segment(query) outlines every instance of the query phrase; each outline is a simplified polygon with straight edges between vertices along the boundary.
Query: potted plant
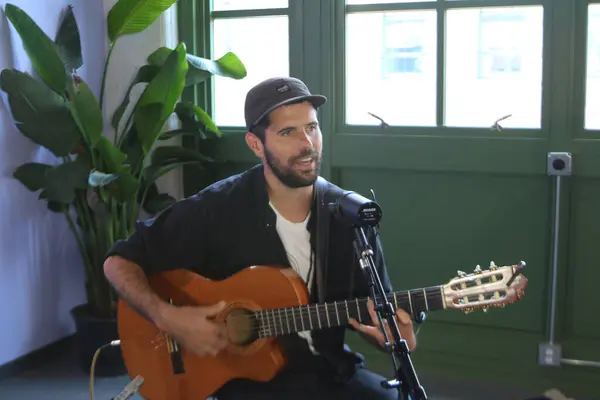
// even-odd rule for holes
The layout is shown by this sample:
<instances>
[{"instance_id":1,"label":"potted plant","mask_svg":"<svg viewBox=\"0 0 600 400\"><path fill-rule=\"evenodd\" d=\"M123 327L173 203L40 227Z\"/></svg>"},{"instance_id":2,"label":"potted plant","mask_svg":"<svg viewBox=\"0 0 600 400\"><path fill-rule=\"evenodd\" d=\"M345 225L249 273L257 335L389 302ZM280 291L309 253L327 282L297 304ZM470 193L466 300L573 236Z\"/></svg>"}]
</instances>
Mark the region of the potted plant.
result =
<instances>
[{"instance_id":1,"label":"potted plant","mask_svg":"<svg viewBox=\"0 0 600 400\"><path fill-rule=\"evenodd\" d=\"M182 135L193 135L208 142L221 136L219 130L208 114L195 104L179 101L183 90L206 80L215 74L234 79L243 79L247 70L235 54L228 53L216 60L203 59L187 53L183 42L173 49L162 47L150 54L145 65L139 68L120 105L106 125L102 107L108 66L112 52L120 37L144 31L177 0L118 0L107 16L109 48L105 63L99 100L76 71L83 65L78 27L71 6L66 11L53 42L23 10L12 4L6 4L5 13L21 39L25 50L39 79L25 72L10 68L0 72L0 87L6 94L14 122L19 131L35 143L46 148L56 157L57 163L52 165L28 162L16 168L13 176L32 192L37 192L52 212L63 213L77 242L85 270L87 302L72 309L80 351L80 361L84 370L88 372L94 352L101 346L117 338L116 294L103 274L103 257L115 241L130 235L141 210L153 216L176 200L165 193L159 193L156 183L157 178L176 168L188 165L201 168L216 161L198 151L180 146L167 145L157 146L159 141ZM125 367L118 347L101 352L95 371L99 376L125 373ZM174 112L182 127L165 133L165 124ZM147 84L137 101L130 99L131 91L136 84ZM104 135L109 128L114 135L112 142Z\"/></svg>"}]
</instances>

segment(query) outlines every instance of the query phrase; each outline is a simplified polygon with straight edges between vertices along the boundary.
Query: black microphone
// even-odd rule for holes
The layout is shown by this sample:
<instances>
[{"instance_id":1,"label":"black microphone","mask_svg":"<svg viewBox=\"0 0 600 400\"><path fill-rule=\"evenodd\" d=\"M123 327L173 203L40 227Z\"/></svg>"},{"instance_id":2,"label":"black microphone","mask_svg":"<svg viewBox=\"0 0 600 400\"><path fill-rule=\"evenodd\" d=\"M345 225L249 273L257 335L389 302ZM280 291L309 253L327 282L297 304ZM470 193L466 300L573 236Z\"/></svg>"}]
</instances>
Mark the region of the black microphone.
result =
<instances>
[{"instance_id":1,"label":"black microphone","mask_svg":"<svg viewBox=\"0 0 600 400\"><path fill-rule=\"evenodd\" d=\"M382 210L378 203L372 200L368 199L357 193L352 191L343 191L341 195L333 202L328 204L329 211L340 221L355 227L376 226L380 221L382 217Z\"/></svg>"}]
</instances>

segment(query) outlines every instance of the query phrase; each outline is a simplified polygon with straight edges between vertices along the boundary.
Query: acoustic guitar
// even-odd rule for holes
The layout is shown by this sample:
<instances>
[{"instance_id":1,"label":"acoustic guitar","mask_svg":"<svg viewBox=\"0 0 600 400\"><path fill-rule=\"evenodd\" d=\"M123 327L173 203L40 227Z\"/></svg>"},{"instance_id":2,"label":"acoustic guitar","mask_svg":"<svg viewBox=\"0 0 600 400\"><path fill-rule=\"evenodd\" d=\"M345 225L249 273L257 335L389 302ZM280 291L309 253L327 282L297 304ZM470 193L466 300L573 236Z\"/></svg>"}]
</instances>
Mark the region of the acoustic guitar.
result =
<instances>
[{"instance_id":1,"label":"acoustic guitar","mask_svg":"<svg viewBox=\"0 0 600 400\"><path fill-rule=\"evenodd\" d=\"M228 304L215 319L226 323L231 344L216 356L199 357L185 350L175 341L121 300L118 307L118 332L125 364L131 377L141 376L145 380L139 391L144 398L151 400L197 400L209 397L231 379L244 378L257 381L269 381L286 365L285 356L277 340L279 336L345 325L350 317L362 322L370 322L366 298L343 300L321 304L309 304L309 295L305 283L292 269L264 266L251 266L222 281L212 281L190 271L176 270L153 275L148 278L150 286L163 298L175 305L211 305L223 300ZM524 264L498 267L492 263L487 271L478 267L470 274L459 271L458 275L446 284L390 293L387 298L396 307L400 307L415 316L420 312L449 309L469 311L503 306L522 299L528 281L521 273Z\"/></svg>"}]
</instances>

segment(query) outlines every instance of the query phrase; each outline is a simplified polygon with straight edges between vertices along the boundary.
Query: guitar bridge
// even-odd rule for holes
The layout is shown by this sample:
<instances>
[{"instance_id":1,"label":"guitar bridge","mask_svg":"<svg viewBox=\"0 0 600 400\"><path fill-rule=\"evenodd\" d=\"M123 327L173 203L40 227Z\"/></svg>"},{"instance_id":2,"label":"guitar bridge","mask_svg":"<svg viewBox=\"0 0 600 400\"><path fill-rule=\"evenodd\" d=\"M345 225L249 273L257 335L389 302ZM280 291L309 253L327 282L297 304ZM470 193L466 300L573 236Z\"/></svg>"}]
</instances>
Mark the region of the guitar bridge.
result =
<instances>
[{"instance_id":1,"label":"guitar bridge","mask_svg":"<svg viewBox=\"0 0 600 400\"><path fill-rule=\"evenodd\" d=\"M185 372L181 350L179 343L169 335L165 335L165 340L170 357L171 361L172 369L174 374L184 374ZM172 299L169 299L169 303L173 305Z\"/></svg>"}]
</instances>

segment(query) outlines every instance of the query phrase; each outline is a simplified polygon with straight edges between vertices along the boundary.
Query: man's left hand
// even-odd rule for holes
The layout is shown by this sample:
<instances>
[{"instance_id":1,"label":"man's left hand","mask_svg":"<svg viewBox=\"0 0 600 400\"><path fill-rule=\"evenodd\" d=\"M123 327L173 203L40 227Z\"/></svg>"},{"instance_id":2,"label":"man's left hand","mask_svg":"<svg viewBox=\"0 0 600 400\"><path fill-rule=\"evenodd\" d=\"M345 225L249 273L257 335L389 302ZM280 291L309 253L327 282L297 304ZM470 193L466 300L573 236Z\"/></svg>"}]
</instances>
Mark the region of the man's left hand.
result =
<instances>
[{"instance_id":1,"label":"man's left hand","mask_svg":"<svg viewBox=\"0 0 600 400\"><path fill-rule=\"evenodd\" d=\"M382 348L385 346L385 339L379 325L379 320L375 311L372 299L369 299L367 305L372 325L361 324L356 320L352 318L349 321L350 325L360 332L375 340ZM416 339L413 328L413 324L409 314L399 307L396 311L396 318L400 332L401 338L405 340L410 351L414 349L416 345ZM386 320L382 319L384 324L388 340L393 343L393 336L390 328Z\"/></svg>"}]
</instances>

